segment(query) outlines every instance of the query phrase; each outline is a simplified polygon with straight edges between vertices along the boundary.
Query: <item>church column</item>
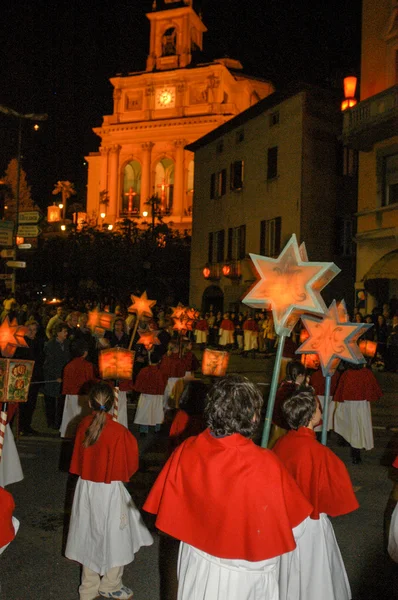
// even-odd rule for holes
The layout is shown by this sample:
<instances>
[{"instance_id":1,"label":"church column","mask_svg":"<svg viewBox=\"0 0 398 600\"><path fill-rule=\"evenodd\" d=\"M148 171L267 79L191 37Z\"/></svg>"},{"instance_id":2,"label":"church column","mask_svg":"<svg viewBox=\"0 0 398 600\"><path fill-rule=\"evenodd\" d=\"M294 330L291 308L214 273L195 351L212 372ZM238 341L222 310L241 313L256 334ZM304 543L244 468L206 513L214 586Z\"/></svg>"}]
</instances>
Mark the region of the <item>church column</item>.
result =
<instances>
[{"instance_id":1,"label":"church column","mask_svg":"<svg viewBox=\"0 0 398 600\"><path fill-rule=\"evenodd\" d=\"M101 146L99 149L101 157L100 178L100 192L108 191L108 163L109 147Z\"/></svg>"},{"instance_id":2,"label":"church column","mask_svg":"<svg viewBox=\"0 0 398 600\"><path fill-rule=\"evenodd\" d=\"M185 191L184 186L184 177L185 173L184 160L184 147L186 143L186 140L176 140L174 143L176 160L175 160L174 183L173 206L172 212L173 216L179 217L183 217L183 208Z\"/></svg>"},{"instance_id":3,"label":"church column","mask_svg":"<svg viewBox=\"0 0 398 600\"><path fill-rule=\"evenodd\" d=\"M116 144L110 147L109 170L109 205L107 213L108 218L113 221L118 217L118 182L119 160L119 155L121 146Z\"/></svg>"},{"instance_id":4,"label":"church column","mask_svg":"<svg viewBox=\"0 0 398 600\"><path fill-rule=\"evenodd\" d=\"M142 169L141 188L140 211L141 216L143 211L148 210L148 207L144 205L152 194L151 189L151 159L152 149L154 146L154 142L147 142L142 144L143 155L142 160Z\"/></svg>"}]
</instances>

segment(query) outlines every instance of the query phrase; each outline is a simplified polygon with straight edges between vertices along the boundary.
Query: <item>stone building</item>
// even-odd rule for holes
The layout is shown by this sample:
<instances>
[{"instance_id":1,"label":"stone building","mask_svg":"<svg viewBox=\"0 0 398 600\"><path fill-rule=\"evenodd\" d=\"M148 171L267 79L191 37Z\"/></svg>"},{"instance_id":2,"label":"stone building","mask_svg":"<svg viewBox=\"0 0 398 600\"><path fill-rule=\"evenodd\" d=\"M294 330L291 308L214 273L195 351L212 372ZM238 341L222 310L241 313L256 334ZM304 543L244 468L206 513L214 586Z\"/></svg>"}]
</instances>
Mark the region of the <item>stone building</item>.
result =
<instances>
[{"instance_id":1,"label":"stone building","mask_svg":"<svg viewBox=\"0 0 398 600\"><path fill-rule=\"evenodd\" d=\"M359 151L359 178L358 183L356 287L359 299L365 297L362 309L368 313L376 306L388 302L394 295L398 296L398 3L394 0L363 0L362 25L361 82L360 103L344 113L343 139L346 144Z\"/></svg>"},{"instance_id":2,"label":"stone building","mask_svg":"<svg viewBox=\"0 0 398 600\"><path fill-rule=\"evenodd\" d=\"M207 311L212 304L215 310L248 310L240 304L240 299L254 280L249 253L276 257L293 233L306 244L309 260L334 262L343 270L323 292L326 301L344 298L351 309L354 301L355 263L353 237L353 216L356 204L356 181L355 160L339 141L342 124L340 98L333 92L302 84L284 93L276 92L190 145L188 149L195 153L195 192L191 262L190 303Z\"/></svg>"},{"instance_id":3,"label":"stone building","mask_svg":"<svg viewBox=\"0 0 398 600\"><path fill-rule=\"evenodd\" d=\"M122 218L135 218L140 224L152 210L145 202L156 193L160 201L160 209L165 222L172 222L180 229L191 230L194 170L193 153L185 149L187 145L214 129L273 92L273 84L243 74L241 62L230 59L221 59L206 63L202 57L203 39L206 27L192 5L192 0L154 0L152 13L146 14L150 22L150 39L146 70L117 76L111 79L113 87L113 114L104 116L102 125L94 130L101 140L98 152L91 153L87 158L89 168L88 180L87 212L90 219L106 212L105 223L112 223Z\"/></svg>"}]
</instances>

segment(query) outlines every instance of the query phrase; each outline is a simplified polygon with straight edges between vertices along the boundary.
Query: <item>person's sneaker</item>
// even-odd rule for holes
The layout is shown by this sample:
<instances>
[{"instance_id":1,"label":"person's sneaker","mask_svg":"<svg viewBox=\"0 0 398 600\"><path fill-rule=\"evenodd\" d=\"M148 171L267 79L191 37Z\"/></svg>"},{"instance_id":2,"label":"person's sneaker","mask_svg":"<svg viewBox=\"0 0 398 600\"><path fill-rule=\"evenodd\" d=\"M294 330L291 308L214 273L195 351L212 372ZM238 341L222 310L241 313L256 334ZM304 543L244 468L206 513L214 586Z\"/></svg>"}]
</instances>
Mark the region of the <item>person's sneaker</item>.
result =
<instances>
[{"instance_id":1,"label":"person's sneaker","mask_svg":"<svg viewBox=\"0 0 398 600\"><path fill-rule=\"evenodd\" d=\"M122 586L119 590L112 592L103 592L99 591L100 596L106 598L111 599L128 600L132 598L133 598L133 591L129 588L125 586Z\"/></svg>"}]
</instances>

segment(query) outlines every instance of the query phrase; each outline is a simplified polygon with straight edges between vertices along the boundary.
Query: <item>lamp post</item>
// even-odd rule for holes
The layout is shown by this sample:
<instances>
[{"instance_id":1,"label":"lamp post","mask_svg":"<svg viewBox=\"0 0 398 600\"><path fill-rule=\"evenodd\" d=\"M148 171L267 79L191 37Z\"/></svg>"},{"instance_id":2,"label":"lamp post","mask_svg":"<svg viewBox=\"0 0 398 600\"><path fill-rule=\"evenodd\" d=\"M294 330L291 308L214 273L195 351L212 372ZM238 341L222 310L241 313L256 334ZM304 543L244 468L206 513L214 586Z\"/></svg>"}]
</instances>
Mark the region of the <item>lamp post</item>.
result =
<instances>
[{"instance_id":1,"label":"lamp post","mask_svg":"<svg viewBox=\"0 0 398 600\"><path fill-rule=\"evenodd\" d=\"M44 121L48 119L48 114L37 114L33 113L25 114L20 113L12 109L0 104L0 112L8 116L14 117L18 119L18 134L17 157L17 171L16 194L16 213L14 229L13 246L16 252L16 238L18 230L19 220L19 203L20 187L21 165L22 137L22 124L24 120L37 121ZM15 271L14 269L12 279L12 293L15 293Z\"/></svg>"}]
</instances>

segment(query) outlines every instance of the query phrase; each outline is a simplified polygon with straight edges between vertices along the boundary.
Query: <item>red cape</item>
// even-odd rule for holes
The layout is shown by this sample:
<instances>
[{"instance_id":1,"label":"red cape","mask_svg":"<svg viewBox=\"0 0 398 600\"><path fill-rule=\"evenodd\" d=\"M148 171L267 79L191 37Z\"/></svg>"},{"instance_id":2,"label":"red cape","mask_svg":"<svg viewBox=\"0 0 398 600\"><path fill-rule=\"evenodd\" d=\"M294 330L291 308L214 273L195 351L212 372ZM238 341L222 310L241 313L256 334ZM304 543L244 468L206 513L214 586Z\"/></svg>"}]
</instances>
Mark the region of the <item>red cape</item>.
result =
<instances>
[{"instance_id":1,"label":"red cape","mask_svg":"<svg viewBox=\"0 0 398 600\"><path fill-rule=\"evenodd\" d=\"M195 325L195 330L202 331L208 331L209 327L207 321L204 319L200 319L202 320L197 321Z\"/></svg>"},{"instance_id":2,"label":"red cape","mask_svg":"<svg viewBox=\"0 0 398 600\"><path fill-rule=\"evenodd\" d=\"M78 395L87 393L88 389L88 383L96 380L94 370L94 365L82 357L75 358L66 365L63 372L62 394Z\"/></svg>"},{"instance_id":3,"label":"red cape","mask_svg":"<svg viewBox=\"0 0 398 600\"><path fill-rule=\"evenodd\" d=\"M257 322L253 319L247 319L243 324L243 330L246 331L258 331L258 327Z\"/></svg>"},{"instance_id":4,"label":"red cape","mask_svg":"<svg viewBox=\"0 0 398 600\"><path fill-rule=\"evenodd\" d=\"M398 455L393 463L393 467L398 468Z\"/></svg>"},{"instance_id":5,"label":"red cape","mask_svg":"<svg viewBox=\"0 0 398 600\"><path fill-rule=\"evenodd\" d=\"M128 482L133 474L138 470L138 445L135 438L126 427L112 420L111 416L106 414L106 423L97 442L88 448L83 447L84 435L95 415L89 415L83 419L78 428L70 468L70 473L77 474L83 479L95 482L109 483L113 481L119 481Z\"/></svg>"},{"instance_id":6,"label":"red cape","mask_svg":"<svg viewBox=\"0 0 398 600\"><path fill-rule=\"evenodd\" d=\"M0 549L12 541L15 537L15 532L14 527L12 521L12 515L15 508L14 500L11 494L7 491L4 488L0 487Z\"/></svg>"},{"instance_id":7,"label":"red cape","mask_svg":"<svg viewBox=\"0 0 398 600\"><path fill-rule=\"evenodd\" d=\"M229 331L234 331L235 328L233 322L229 319L223 319L221 323L220 328L221 329Z\"/></svg>"},{"instance_id":8,"label":"red cape","mask_svg":"<svg viewBox=\"0 0 398 600\"><path fill-rule=\"evenodd\" d=\"M352 400L357 401L362 400L375 401L381 398L383 394L381 389L373 373L367 368L362 368L360 369L349 369L342 373L333 400L339 402L348 401Z\"/></svg>"},{"instance_id":9,"label":"red cape","mask_svg":"<svg viewBox=\"0 0 398 600\"><path fill-rule=\"evenodd\" d=\"M134 390L141 393L152 395L163 395L165 389L166 383L164 375L160 370L158 365L150 365L140 370L137 376L134 386Z\"/></svg>"},{"instance_id":10,"label":"red cape","mask_svg":"<svg viewBox=\"0 0 398 600\"><path fill-rule=\"evenodd\" d=\"M304 520L311 512L312 508L282 464L270 451L262 449L240 434L235 434L222 438L214 438L208 429L197 436L188 438L173 453L159 475L144 505L146 511L157 514L156 526L164 532L216 557L254 561L269 559L295 549L292 529Z\"/></svg>"},{"instance_id":11,"label":"red cape","mask_svg":"<svg viewBox=\"0 0 398 600\"><path fill-rule=\"evenodd\" d=\"M179 378L184 377L186 369L184 360L179 357L175 352L169 356L165 355L162 359L160 365L160 370L163 374L165 376L166 380L171 377L177 377Z\"/></svg>"},{"instance_id":12,"label":"red cape","mask_svg":"<svg viewBox=\"0 0 398 600\"><path fill-rule=\"evenodd\" d=\"M313 387L316 395L325 396L325 378L322 373L321 369L316 370L311 376L310 381L311 386ZM330 395L334 396L336 390L340 375L341 374L337 371L331 376Z\"/></svg>"},{"instance_id":13,"label":"red cape","mask_svg":"<svg viewBox=\"0 0 398 600\"><path fill-rule=\"evenodd\" d=\"M185 367L185 371L192 372L194 372L198 370L200 366L200 364L196 356L192 351L188 351L184 356L183 359Z\"/></svg>"},{"instance_id":14,"label":"red cape","mask_svg":"<svg viewBox=\"0 0 398 600\"><path fill-rule=\"evenodd\" d=\"M291 430L284 436L278 440L273 450L295 480L308 501L314 506L311 515L311 519L319 519L319 513L325 513L333 517L349 513L357 509L359 505L354 494L352 484L347 470L343 462L328 448L317 442L315 432L302 426L298 431Z\"/></svg>"}]
</instances>

